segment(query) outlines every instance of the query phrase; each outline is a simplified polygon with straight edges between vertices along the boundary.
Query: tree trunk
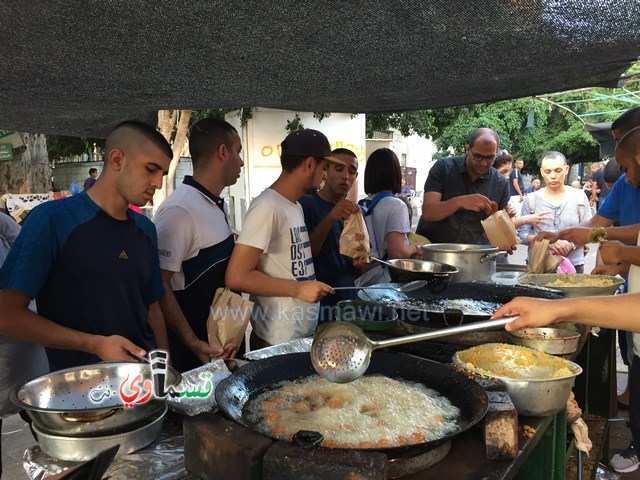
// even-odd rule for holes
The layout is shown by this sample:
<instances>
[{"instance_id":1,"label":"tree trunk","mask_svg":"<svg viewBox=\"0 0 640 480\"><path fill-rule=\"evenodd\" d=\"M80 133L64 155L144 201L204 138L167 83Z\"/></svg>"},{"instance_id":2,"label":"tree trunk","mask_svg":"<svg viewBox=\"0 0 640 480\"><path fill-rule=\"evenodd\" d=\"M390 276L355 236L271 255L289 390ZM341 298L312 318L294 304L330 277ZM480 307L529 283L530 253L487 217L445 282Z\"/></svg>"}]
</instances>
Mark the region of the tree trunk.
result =
<instances>
[{"instance_id":1,"label":"tree trunk","mask_svg":"<svg viewBox=\"0 0 640 480\"><path fill-rule=\"evenodd\" d=\"M42 134L21 133L25 146L13 149L13 161L0 161L0 195L7 193L44 193L52 190L52 172L48 157L46 142L46 136Z\"/></svg>"},{"instance_id":2,"label":"tree trunk","mask_svg":"<svg viewBox=\"0 0 640 480\"><path fill-rule=\"evenodd\" d=\"M153 209L154 213L160 205L172 192L175 175L181 154L185 145L188 128L192 110L162 110L158 112L158 128L161 133L172 145L173 156L168 173L164 178L162 188L158 189L154 194L153 201ZM177 122L177 129L174 128ZM175 129L175 135L172 140Z\"/></svg>"}]
</instances>

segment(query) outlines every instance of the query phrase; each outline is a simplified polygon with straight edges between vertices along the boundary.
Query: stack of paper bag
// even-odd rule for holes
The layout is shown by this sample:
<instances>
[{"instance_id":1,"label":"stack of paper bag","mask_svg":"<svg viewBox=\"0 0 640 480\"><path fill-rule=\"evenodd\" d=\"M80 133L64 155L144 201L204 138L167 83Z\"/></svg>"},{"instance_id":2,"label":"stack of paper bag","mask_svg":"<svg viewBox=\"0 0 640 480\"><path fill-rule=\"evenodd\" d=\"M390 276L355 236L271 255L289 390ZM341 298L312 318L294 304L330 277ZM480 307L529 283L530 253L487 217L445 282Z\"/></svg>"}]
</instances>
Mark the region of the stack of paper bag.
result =
<instances>
[{"instance_id":1,"label":"stack of paper bag","mask_svg":"<svg viewBox=\"0 0 640 480\"><path fill-rule=\"evenodd\" d=\"M517 238L515 228L510 218L505 210L499 210L491 215L486 219L481 221L482 226L490 243L502 250L508 250L517 244Z\"/></svg>"},{"instance_id":2,"label":"stack of paper bag","mask_svg":"<svg viewBox=\"0 0 640 480\"><path fill-rule=\"evenodd\" d=\"M253 310L254 303L248 300L226 288L218 288L215 293L211 306L207 324L209 344L213 346L220 346L226 349L231 346L238 350L242 341Z\"/></svg>"}]
</instances>

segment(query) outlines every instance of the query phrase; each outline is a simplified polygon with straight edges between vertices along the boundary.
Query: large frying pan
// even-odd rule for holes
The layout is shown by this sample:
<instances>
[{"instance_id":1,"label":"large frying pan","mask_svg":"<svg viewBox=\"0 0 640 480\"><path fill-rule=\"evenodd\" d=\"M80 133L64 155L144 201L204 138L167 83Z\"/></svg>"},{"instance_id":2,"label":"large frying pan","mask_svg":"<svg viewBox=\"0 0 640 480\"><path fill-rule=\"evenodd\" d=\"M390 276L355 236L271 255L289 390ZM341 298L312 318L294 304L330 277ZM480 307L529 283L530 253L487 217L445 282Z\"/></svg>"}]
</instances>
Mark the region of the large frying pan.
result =
<instances>
[{"instance_id":1,"label":"large frying pan","mask_svg":"<svg viewBox=\"0 0 640 480\"><path fill-rule=\"evenodd\" d=\"M501 305L506 303L518 296L524 296L537 298L552 299L562 298L561 293L550 289L534 288L517 285L507 285L485 282L466 282L462 283L451 283L436 289L423 288L409 292L397 292L398 284L384 284L376 285L376 289L363 289L358 293L361 298L387 305L391 302L402 301L409 299L426 301L436 299L467 299L499 303ZM467 312L453 311L420 310L394 307L398 314L400 321L420 325L426 322L440 324L455 325L485 320L489 318L490 314L483 315L471 314ZM388 286L389 290L377 289L382 286Z\"/></svg>"},{"instance_id":2,"label":"large frying pan","mask_svg":"<svg viewBox=\"0 0 640 480\"><path fill-rule=\"evenodd\" d=\"M488 407L486 391L471 379L449 366L421 358L398 353L376 352L372 357L367 375L380 374L393 378L399 378L423 384L445 396L460 409L459 431L438 440L413 445L383 449L371 449L399 457L423 452L441 445L451 438L470 428L483 418ZM219 384L215 391L216 401L220 409L233 420L252 429L243 416L243 407L251 397L283 381L304 378L315 374L308 352L276 356L253 362L241 367Z\"/></svg>"}]
</instances>

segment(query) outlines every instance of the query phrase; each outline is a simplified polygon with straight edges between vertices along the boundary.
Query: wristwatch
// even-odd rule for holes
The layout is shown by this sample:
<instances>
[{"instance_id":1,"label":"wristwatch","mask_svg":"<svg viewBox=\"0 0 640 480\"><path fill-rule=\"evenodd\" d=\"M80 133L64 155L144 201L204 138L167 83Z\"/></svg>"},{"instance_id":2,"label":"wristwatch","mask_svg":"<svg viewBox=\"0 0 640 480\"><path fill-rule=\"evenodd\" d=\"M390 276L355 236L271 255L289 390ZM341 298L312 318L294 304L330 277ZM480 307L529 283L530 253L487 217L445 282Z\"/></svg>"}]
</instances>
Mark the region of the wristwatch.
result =
<instances>
[{"instance_id":1,"label":"wristwatch","mask_svg":"<svg viewBox=\"0 0 640 480\"><path fill-rule=\"evenodd\" d=\"M603 227L592 228L588 234L587 239L589 243L600 243L604 242L607 238L607 230Z\"/></svg>"}]
</instances>

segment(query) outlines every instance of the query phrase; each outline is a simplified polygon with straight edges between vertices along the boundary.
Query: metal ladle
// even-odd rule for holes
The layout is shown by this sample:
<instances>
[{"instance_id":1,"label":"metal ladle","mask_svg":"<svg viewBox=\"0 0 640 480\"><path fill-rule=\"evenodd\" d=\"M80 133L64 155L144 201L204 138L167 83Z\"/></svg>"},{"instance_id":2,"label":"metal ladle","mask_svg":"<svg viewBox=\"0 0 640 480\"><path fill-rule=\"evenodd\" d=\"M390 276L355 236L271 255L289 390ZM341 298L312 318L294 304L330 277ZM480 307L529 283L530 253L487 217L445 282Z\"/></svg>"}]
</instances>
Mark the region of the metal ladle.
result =
<instances>
[{"instance_id":1,"label":"metal ladle","mask_svg":"<svg viewBox=\"0 0 640 480\"><path fill-rule=\"evenodd\" d=\"M331 287L335 290L341 290L364 289L366 290L371 289L378 289L391 290L401 292L409 292L417 290L423 287L427 284L427 280L416 280L404 284L398 287L391 287L369 286L363 286L359 287L355 286Z\"/></svg>"},{"instance_id":2,"label":"metal ladle","mask_svg":"<svg viewBox=\"0 0 640 480\"><path fill-rule=\"evenodd\" d=\"M311 348L311 361L315 370L319 375L332 382L339 383L351 382L364 374L368 368L373 350L381 348L410 343L484 329L500 327L518 318L518 316L510 316L443 329L437 331L417 334L378 341L371 341L359 327L347 322L334 322L326 325L315 335Z\"/></svg>"},{"instance_id":3,"label":"metal ladle","mask_svg":"<svg viewBox=\"0 0 640 480\"><path fill-rule=\"evenodd\" d=\"M387 261L375 257L371 257L372 260L376 261L385 265L388 266L395 268L395 266L391 263Z\"/></svg>"}]
</instances>

